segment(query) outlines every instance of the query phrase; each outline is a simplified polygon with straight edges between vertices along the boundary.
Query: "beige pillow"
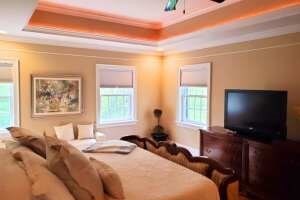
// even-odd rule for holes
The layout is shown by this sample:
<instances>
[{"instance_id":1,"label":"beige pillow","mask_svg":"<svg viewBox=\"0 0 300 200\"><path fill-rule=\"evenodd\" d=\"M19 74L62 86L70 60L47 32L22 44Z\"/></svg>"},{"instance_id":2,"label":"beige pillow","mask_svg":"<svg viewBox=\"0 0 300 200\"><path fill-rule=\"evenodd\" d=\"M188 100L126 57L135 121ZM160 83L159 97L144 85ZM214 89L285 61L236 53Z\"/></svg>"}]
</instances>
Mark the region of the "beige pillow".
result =
<instances>
[{"instance_id":1,"label":"beige pillow","mask_svg":"<svg viewBox=\"0 0 300 200\"><path fill-rule=\"evenodd\" d=\"M94 133L94 126L93 124L89 124L87 125L77 125L78 131L78 139L84 139L95 138Z\"/></svg>"},{"instance_id":2,"label":"beige pillow","mask_svg":"<svg viewBox=\"0 0 300 200\"><path fill-rule=\"evenodd\" d=\"M74 140L74 133L73 124L71 123L68 124L54 127L55 133L56 133L56 137L62 140L71 141L69 140Z\"/></svg>"},{"instance_id":3,"label":"beige pillow","mask_svg":"<svg viewBox=\"0 0 300 200\"><path fill-rule=\"evenodd\" d=\"M125 199L124 194L124 193L120 177L119 176L115 170L105 163L96 159L91 157L90 160L93 166L97 171L103 183L105 193L112 197L116 199Z\"/></svg>"},{"instance_id":4,"label":"beige pillow","mask_svg":"<svg viewBox=\"0 0 300 200\"><path fill-rule=\"evenodd\" d=\"M31 149L38 154L45 158L46 156L46 146L45 141L43 137L36 134L26 129L17 127L8 127L10 128L6 128L10 131L11 136L16 140L20 142L22 145L26 146Z\"/></svg>"},{"instance_id":5,"label":"beige pillow","mask_svg":"<svg viewBox=\"0 0 300 200\"><path fill-rule=\"evenodd\" d=\"M23 149L18 149L20 150L13 154L15 158L23 162L25 170L32 184L32 194L36 200L75 200L68 190L66 186L51 172L46 168L46 160L42 158L38 158L37 155L29 150ZM38 159L43 159L44 162L42 162Z\"/></svg>"},{"instance_id":6,"label":"beige pillow","mask_svg":"<svg viewBox=\"0 0 300 200\"><path fill-rule=\"evenodd\" d=\"M27 158L28 159L30 159L30 161L35 163L36 164L46 167L47 166L46 159L33 152L32 150L24 146L20 146L12 150L11 151L13 155L16 160L22 161Z\"/></svg>"},{"instance_id":7,"label":"beige pillow","mask_svg":"<svg viewBox=\"0 0 300 200\"><path fill-rule=\"evenodd\" d=\"M104 196L103 187L101 180L99 177L97 172L90 163L88 159L77 149L66 142L60 140L56 138L46 136L47 150L47 158L48 168L62 180L68 188L71 193L72 193L76 200L104 200Z\"/></svg>"},{"instance_id":8,"label":"beige pillow","mask_svg":"<svg viewBox=\"0 0 300 200\"><path fill-rule=\"evenodd\" d=\"M0 149L0 199L3 200L32 200L31 189L31 183L26 174L23 168L18 165L18 161L14 158L10 151L5 149Z\"/></svg>"}]
</instances>

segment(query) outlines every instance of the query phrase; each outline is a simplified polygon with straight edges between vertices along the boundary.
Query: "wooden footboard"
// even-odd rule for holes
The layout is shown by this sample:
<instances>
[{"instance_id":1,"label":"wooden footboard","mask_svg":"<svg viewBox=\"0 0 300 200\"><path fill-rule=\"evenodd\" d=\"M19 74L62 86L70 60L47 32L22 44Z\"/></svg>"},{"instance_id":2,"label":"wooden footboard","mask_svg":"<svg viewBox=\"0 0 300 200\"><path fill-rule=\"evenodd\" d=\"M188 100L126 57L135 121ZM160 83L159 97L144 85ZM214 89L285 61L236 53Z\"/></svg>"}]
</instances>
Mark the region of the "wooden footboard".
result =
<instances>
[{"instance_id":1,"label":"wooden footboard","mask_svg":"<svg viewBox=\"0 0 300 200\"><path fill-rule=\"evenodd\" d=\"M220 194L221 200L239 200L239 183L238 178L235 173L232 169L225 168L215 161L207 157L201 156L195 157L186 149L182 147L178 147L175 143L167 142L163 142L157 143L147 138L142 138L138 136L134 135L130 135L121 138L121 139L135 144L140 147L158 155L174 162L190 169L196 172L206 176L212 180L217 186Z\"/></svg>"}]
</instances>

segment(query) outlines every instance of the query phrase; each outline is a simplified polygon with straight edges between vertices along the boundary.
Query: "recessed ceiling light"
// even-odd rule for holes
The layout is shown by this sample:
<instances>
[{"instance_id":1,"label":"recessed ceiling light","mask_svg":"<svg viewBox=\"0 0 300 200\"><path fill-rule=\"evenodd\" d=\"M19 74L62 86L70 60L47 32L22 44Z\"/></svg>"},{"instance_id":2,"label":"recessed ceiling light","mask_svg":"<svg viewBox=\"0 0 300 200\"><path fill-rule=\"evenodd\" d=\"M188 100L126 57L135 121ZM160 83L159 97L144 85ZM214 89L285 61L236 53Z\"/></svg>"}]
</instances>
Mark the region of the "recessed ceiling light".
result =
<instances>
[{"instance_id":1,"label":"recessed ceiling light","mask_svg":"<svg viewBox=\"0 0 300 200\"><path fill-rule=\"evenodd\" d=\"M7 32L2 30L0 30L0 34L7 34Z\"/></svg>"}]
</instances>

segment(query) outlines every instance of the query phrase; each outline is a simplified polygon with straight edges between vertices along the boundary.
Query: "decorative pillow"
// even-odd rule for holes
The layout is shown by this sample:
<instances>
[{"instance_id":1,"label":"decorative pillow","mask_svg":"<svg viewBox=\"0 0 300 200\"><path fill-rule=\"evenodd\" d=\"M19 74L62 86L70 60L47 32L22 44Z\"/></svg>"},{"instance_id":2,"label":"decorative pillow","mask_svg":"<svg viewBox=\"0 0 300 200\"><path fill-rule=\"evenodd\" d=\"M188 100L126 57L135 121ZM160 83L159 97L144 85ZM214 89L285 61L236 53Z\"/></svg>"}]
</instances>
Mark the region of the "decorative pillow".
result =
<instances>
[{"instance_id":1,"label":"decorative pillow","mask_svg":"<svg viewBox=\"0 0 300 200\"><path fill-rule=\"evenodd\" d=\"M13 154L16 159L22 161L24 165L24 168L32 184L32 194L36 200L75 200L66 187L57 177L46 168L46 160L40 157L39 159L35 156L39 156L28 150L22 149L17 152ZM45 162L41 162L40 158Z\"/></svg>"},{"instance_id":2,"label":"decorative pillow","mask_svg":"<svg viewBox=\"0 0 300 200\"><path fill-rule=\"evenodd\" d=\"M87 158L77 149L66 142L60 140L56 138L46 136L47 150L47 158L48 168L61 179L68 188L71 193L72 193L76 200L104 200L104 195L102 182L98 175L97 171L93 167Z\"/></svg>"},{"instance_id":3,"label":"decorative pillow","mask_svg":"<svg viewBox=\"0 0 300 200\"><path fill-rule=\"evenodd\" d=\"M38 165L46 167L47 166L46 159L33 152L32 150L24 146L19 146L11 151L13 155L16 160L23 161L25 159L30 159L31 162L33 162Z\"/></svg>"},{"instance_id":4,"label":"decorative pillow","mask_svg":"<svg viewBox=\"0 0 300 200\"><path fill-rule=\"evenodd\" d=\"M14 158L10 151L6 149L0 149L0 199L3 200L32 200L31 187L31 183L26 173L23 168L19 165L19 162L15 159Z\"/></svg>"},{"instance_id":5,"label":"decorative pillow","mask_svg":"<svg viewBox=\"0 0 300 200\"><path fill-rule=\"evenodd\" d=\"M74 135L73 124L71 123L61 126L58 126L54 127L57 138L61 139L62 140L71 141L69 140L74 140Z\"/></svg>"},{"instance_id":6,"label":"decorative pillow","mask_svg":"<svg viewBox=\"0 0 300 200\"><path fill-rule=\"evenodd\" d=\"M118 200L125 199L124 194L124 193L120 177L119 176L115 170L105 163L96 159L91 157L90 160L90 161L95 169L96 169L103 183L104 188L104 192L110 196Z\"/></svg>"},{"instance_id":7,"label":"decorative pillow","mask_svg":"<svg viewBox=\"0 0 300 200\"><path fill-rule=\"evenodd\" d=\"M94 125L92 124L88 124L90 125L79 125L77 126L78 130L78 139L86 139L95 138L94 133Z\"/></svg>"},{"instance_id":8,"label":"decorative pillow","mask_svg":"<svg viewBox=\"0 0 300 200\"><path fill-rule=\"evenodd\" d=\"M46 157L46 146L45 141L43 137L36 134L26 129L17 127L8 127L10 128L6 128L10 131L11 136L16 140L20 142L22 145L26 146L35 152L43 157Z\"/></svg>"}]
</instances>

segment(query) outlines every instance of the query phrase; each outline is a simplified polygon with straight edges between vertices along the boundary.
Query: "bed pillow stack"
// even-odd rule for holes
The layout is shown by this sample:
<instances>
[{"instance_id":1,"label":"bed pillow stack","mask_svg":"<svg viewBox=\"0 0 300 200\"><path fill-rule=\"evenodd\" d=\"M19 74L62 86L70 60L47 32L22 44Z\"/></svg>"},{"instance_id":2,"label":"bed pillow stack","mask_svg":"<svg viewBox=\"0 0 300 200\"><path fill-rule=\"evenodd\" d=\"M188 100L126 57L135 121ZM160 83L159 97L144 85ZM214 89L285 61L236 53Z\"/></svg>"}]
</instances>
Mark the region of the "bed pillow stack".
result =
<instances>
[{"instance_id":1,"label":"bed pillow stack","mask_svg":"<svg viewBox=\"0 0 300 200\"><path fill-rule=\"evenodd\" d=\"M116 171L106 164L93 158L89 159L75 147L71 145L66 141L53 137L46 136L42 137L32 133L28 130L21 128L14 127L9 129L11 134L21 145L12 150L11 151L15 159L23 163L22 167L25 171L32 185L32 194L38 200L96 200L105 200L105 196L109 199L120 200L124 200L124 193L120 178Z\"/></svg>"},{"instance_id":2,"label":"bed pillow stack","mask_svg":"<svg viewBox=\"0 0 300 200\"><path fill-rule=\"evenodd\" d=\"M11 136L17 141L23 145L26 146L32 150L36 153L45 158L46 156L46 146L45 141L43 137L28 130L23 128L15 127L8 127L10 128L6 128L10 131Z\"/></svg>"},{"instance_id":3,"label":"bed pillow stack","mask_svg":"<svg viewBox=\"0 0 300 200\"><path fill-rule=\"evenodd\" d=\"M56 135L57 138L62 139L60 140L70 141L75 139L73 125L74 124L70 123L65 125L59 126L55 126L54 128ZM78 133L78 139L88 139L95 138L94 133L94 125L92 124L88 124L86 125L77 125Z\"/></svg>"},{"instance_id":4,"label":"bed pillow stack","mask_svg":"<svg viewBox=\"0 0 300 200\"><path fill-rule=\"evenodd\" d=\"M77 200L104 200L104 196L103 187L101 180L98 176L97 172L86 157L78 150L74 147L63 141L59 140L56 138L46 136L47 150L47 158L48 168L62 180L69 190Z\"/></svg>"},{"instance_id":5,"label":"bed pillow stack","mask_svg":"<svg viewBox=\"0 0 300 200\"><path fill-rule=\"evenodd\" d=\"M75 200L73 196L70 193L67 188L61 180L55 175L47 169L46 160L25 147L19 147L14 150L13 155L15 159L23 163L23 167L32 185L31 188L31 192L34 198L34 199L41 200L47 199L48 200Z\"/></svg>"},{"instance_id":6,"label":"bed pillow stack","mask_svg":"<svg viewBox=\"0 0 300 200\"><path fill-rule=\"evenodd\" d=\"M90 161L93 166L97 171L99 175L99 176L103 182L104 190L105 193L115 199L120 200L125 199L124 194L124 193L120 177L119 176L115 170L105 163L96 159L91 157L90 160Z\"/></svg>"},{"instance_id":7,"label":"bed pillow stack","mask_svg":"<svg viewBox=\"0 0 300 200\"><path fill-rule=\"evenodd\" d=\"M64 140L68 141L76 139L74 137L74 135L73 124L71 123L68 124L60 126L55 126L54 128L56 135L56 137L62 140Z\"/></svg>"}]
</instances>

